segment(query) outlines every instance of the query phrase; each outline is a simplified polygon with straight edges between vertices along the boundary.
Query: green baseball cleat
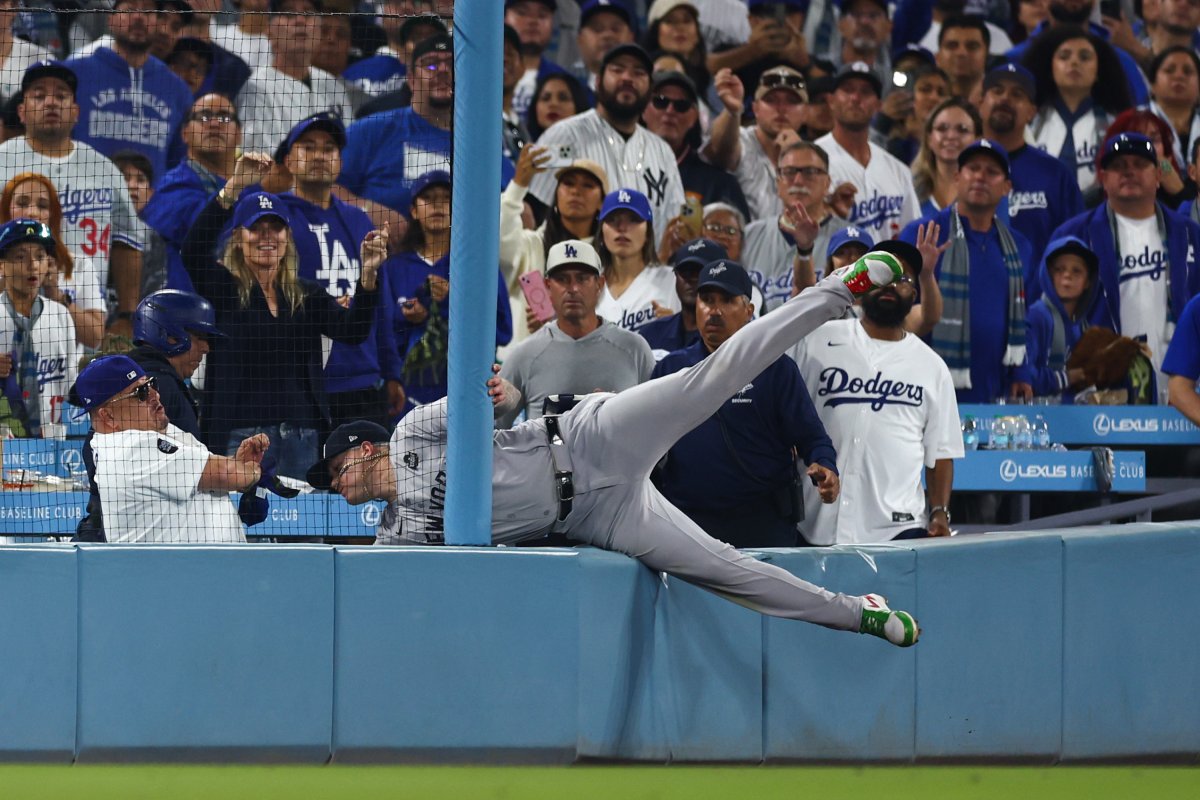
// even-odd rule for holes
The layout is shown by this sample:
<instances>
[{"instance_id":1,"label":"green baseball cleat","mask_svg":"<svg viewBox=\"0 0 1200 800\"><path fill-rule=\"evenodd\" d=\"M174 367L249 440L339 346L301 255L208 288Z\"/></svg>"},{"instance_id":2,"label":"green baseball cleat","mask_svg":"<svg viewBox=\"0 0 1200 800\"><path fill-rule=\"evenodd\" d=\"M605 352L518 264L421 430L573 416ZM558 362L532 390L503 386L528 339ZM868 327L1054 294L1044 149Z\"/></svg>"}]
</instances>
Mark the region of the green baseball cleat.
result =
<instances>
[{"instance_id":1,"label":"green baseball cleat","mask_svg":"<svg viewBox=\"0 0 1200 800\"><path fill-rule=\"evenodd\" d=\"M875 288L887 286L904 275L903 267L898 259L890 253L879 251L871 251L856 261L832 273L841 280L855 297L860 297Z\"/></svg>"},{"instance_id":2,"label":"green baseball cleat","mask_svg":"<svg viewBox=\"0 0 1200 800\"><path fill-rule=\"evenodd\" d=\"M910 613L898 610L894 611L889 608L885 598L876 594L869 594L862 597L864 604L859 632L873 635L885 639L896 646L909 647L916 643L920 635L920 629L916 621Z\"/></svg>"}]
</instances>

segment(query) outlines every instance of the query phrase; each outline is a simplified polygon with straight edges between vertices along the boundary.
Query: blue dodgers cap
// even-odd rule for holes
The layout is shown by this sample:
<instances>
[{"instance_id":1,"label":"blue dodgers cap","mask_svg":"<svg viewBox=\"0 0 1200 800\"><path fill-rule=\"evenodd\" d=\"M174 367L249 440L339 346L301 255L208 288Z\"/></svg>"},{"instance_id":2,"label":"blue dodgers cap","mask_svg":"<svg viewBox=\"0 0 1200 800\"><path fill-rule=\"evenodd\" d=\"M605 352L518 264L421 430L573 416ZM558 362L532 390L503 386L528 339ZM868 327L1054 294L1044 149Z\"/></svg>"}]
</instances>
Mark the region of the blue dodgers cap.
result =
<instances>
[{"instance_id":1,"label":"blue dodgers cap","mask_svg":"<svg viewBox=\"0 0 1200 800\"><path fill-rule=\"evenodd\" d=\"M44 224L32 219L20 218L9 221L0 227L0 256L11 247L22 242L31 242L41 245L51 255L55 255L56 243L50 228Z\"/></svg>"},{"instance_id":2,"label":"blue dodgers cap","mask_svg":"<svg viewBox=\"0 0 1200 800\"><path fill-rule=\"evenodd\" d=\"M704 266L699 276L697 284L697 292L706 288L717 288L732 296L744 296L748 298L752 298L752 282L744 267L737 262L727 259L719 259Z\"/></svg>"},{"instance_id":3,"label":"blue dodgers cap","mask_svg":"<svg viewBox=\"0 0 1200 800\"><path fill-rule=\"evenodd\" d=\"M449 188L452 186L452 178L450 172L443 170L432 170L422 174L415 180L410 189L410 196L415 200L419 195L432 186L439 185L443 185Z\"/></svg>"},{"instance_id":4,"label":"blue dodgers cap","mask_svg":"<svg viewBox=\"0 0 1200 800\"><path fill-rule=\"evenodd\" d=\"M265 192L255 192L242 196L235 207L232 219L232 227L248 228L264 217L273 216L282 220L284 224L290 227L290 219L283 203L276 195Z\"/></svg>"},{"instance_id":5,"label":"blue dodgers cap","mask_svg":"<svg viewBox=\"0 0 1200 800\"><path fill-rule=\"evenodd\" d=\"M652 209L645 195L634 189L622 188L608 194L604 199L600 213L600 219L603 220L616 210L625 209L631 211L644 221L652 223L653 217Z\"/></svg>"},{"instance_id":6,"label":"blue dodgers cap","mask_svg":"<svg viewBox=\"0 0 1200 800\"><path fill-rule=\"evenodd\" d=\"M334 429L326 440L322 453L322 459L313 465L306 474L306 481L316 489L327 490L331 488L331 478L328 467L331 460L344 453L359 446L366 440L375 444L387 444L390 440L390 433L382 426L371 421L361 420L341 425Z\"/></svg>"},{"instance_id":7,"label":"blue dodgers cap","mask_svg":"<svg viewBox=\"0 0 1200 800\"><path fill-rule=\"evenodd\" d=\"M92 411L123 391L145 375L144 369L129 357L124 355L111 355L98 358L89 363L80 373L72 389L72 393L79 401L79 406L85 411Z\"/></svg>"},{"instance_id":8,"label":"blue dodgers cap","mask_svg":"<svg viewBox=\"0 0 1200 800\"><path fill-rule=\"evenodd\" d=\"M293 127L279 147L275 154L275 161L280 162L288 154L298 139L310 130L320 130L325 131L333 137L339 149L344 149L347 141L345 125L339 114L328 111L322 111L304 118Z\"/></svg>"},{"instance_id":9,"label":"blue dodgers cap","mask_svg":"<svg viewBox=\"0 0 1200 800\"><path fill-rule=\"evenodd\" d=\"M1035 77L1027 68L1020 64L1010 62L996 66L986 73L983 83L983 90L986 91L992 87L1004 81L1011 81L1019 85L1032 103L1035 99L1037 94Z\"/></svg>"},{"instance_id":10,"label":"blue dodgers cap","mask_svg":"<svg viewBox=\"0 0 1200 800\"><path fill-rule=\"evenodd\" d=\"M835 232L830 240L827 250L827 258L831 257L844 246L853 243L861 244L868 252L873 248L875 243L866 230L855 226L851 226Z\"/></svg>"},{"instance_id":11,"label":"blue dodgers cap","mask_svg":"<svg viewBox=\"0 0 1200 800\"><path fill-rule=\"evenodd\" d=\"M670 262L676 269L686 266L693 266L700 268L714 261L728 258L728 254L725 248L716 242L706 238L697 238L678 248L672 255Z\"/></svg>"},{"instance_id":12,"label":"blue dodgers cap","mask_svg":"<svg viewBox=\"0 0 1200 800\"><path fill-rule=\"evenodd\" d=\"M979 154L984 154L989 156L1001 166L1007 178L1011 175L1010 164L1006 150L998 143L989 139L981 139L967 146L958 156L958 164L961 169L972 156Z\"/></svg>"},{"instance_id":13,"label":"blue dodgers cap","mask_svg":"<svg viewBox=\"0 0 1200 800\"><path fill-rule=\"evenodd\" d=\"M73 95L77 92L78 84L78 79L74 72L62 62L51 60L43 60L34 63L27 67L22 77L21 84L21 89L24 93L33 82L41 78L48 77L57 78L67 84L71 90Z\"/></svg>"},{"instance_id":14,"label":"blue dodgers cap","mask_svg":"<svg viewBox=\"0 0 1200 800\"><path fill-rule=\"evenodd\" d=\"M931 66L936 66L936 58L932 52L919 44L910 42L901 47L893 50L891 59L894 64L907 57L916 57Z\"/></svg>"},{"instance_id":15,"label":"blue dodgers cap","mask_svg":"<svg viewBox=\"0 0 1200 800\"><path fill-rule=\"evenodd\" d=\"M1117 157L1123 155L1131 155L1141 157L1156 165L1158 164L1158 156L1152 141L1146 136L1136 133L1122 133L1108 139L1105 144L1099 161L1101 168L1105 168Z\"/></svg>"},{"instance_id":16,"label":"blue dodgers cap","mask_svg":"<svg viewBox=\"0 0 1200 800\"><path fill-rule=\"evenodd\" d=\"M632 11L623 0L586 0L580 6L580 26L586 24L589 19L597 13L605 11L621 16L631 29L635 29L634 15Z\"/></svg>"}]
</instances>

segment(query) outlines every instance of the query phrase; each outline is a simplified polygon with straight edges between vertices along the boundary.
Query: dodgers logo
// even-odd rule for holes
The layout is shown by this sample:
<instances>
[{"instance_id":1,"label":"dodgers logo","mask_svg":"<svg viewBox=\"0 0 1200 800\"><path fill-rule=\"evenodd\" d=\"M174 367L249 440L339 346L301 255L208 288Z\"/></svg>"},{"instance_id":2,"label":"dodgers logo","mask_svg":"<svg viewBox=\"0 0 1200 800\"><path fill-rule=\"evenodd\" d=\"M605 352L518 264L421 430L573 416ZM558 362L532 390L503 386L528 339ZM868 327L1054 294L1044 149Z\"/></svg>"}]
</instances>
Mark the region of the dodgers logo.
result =
<instances>
[{"instance_id":1,"label":"dodgers logo","mask_svg":"<svg viewBox=\"0 0 1200 800\"><path fill-rule=\"evenodd\" d=\"M1122 257L1120 282L1137 277L1148 277L1154 281L1159 281L1167 267L1166 260L1166 254L1161 250L1152 250L1146 245L1138 255L1129 254Z\"/></svg>"},{"instance_id":2,"label":"dodgers logo","mask_svg":"<svg viewBox=\"0 0 1200 800\"><path fill-rule=\"evenodd\" d=\"M817 397L829 397L825 404L828 408L846 404L869 404L873 411L880 411L886 405L920 407L923 403L923 386L884 378L879 370L875 375L867 380L857 377L852 378L846 370L838 367L828 367L820 373Z\"/></svg>"},{"instance_id":3,"label":"dodgers logo","mask_svg":"<svg viewBox=\"0 0 1200 800\"><path fill-rule=\"evenodd\" d=\"M272 202L270 198L264 195L259 197L259 203L260 209L269 209L273 210Z\"/></svg>"},{"instance_id":4,"label":"dodgers logo","mask_svg":"<svg viewBox=\"0 0 1200 800\"><path fill-rule=\"evenodd\" d=\"M900 215L904 200L903 195L883 195L875 194L870 198L856 204L851 215L852 219L859 227L866 228L882 229L888 220Z\"/></svg>"},{"instance_id":5,"label":"dodgers logo","mask_svg":"<svg viewBox=\"0 0 1200 800\"><path fill-rule=\"evenodd\" d=\"M697 240L686 247L689 252L694 252L701 249L705 248L705 242L702 240Z\"/></svg>"},{"instance_id":6,"label":"dodgers logo","mask_svg":"<svg viewBox=\"0 0 1200 800\"><path fill-rule=\"evenodd\" d=\"M631 195L627 191L623 190L619 190L618 195L619 202L623 203L627 203L631 202Z\"/></svg>"},{"instance_id":7,"label":"dodgers logo","mask_svg":"<svg viewBox=\"0 0 1200 800\"><path fill-rule=\"evenodd\" d=\"M722 274L727 268L725 262L721 261L716 265L709 270L709 276L716 276Z\"/></svg>"},{"instance_id":8,"label":"dodgers logo","mask_svg":"<svg viewBox=\"0 0 1200 800\"><path fill-rule=\"evenodd\" d=\"M1049 207L1048 201L1044 191L1014 191L1009 194L1009 213L1011 217L1016 217L1021 211L1036 210L1043 210Z\"/></svg>"},{"instance_id":9,"label":"dodgers logo","mask_svg":"<svg viewBox=\"0 0 1200 800\"><path fill-rule=\"evenodd\" d=\"M568 244L564 246L564 252L566 257L571 258L576 258L578 254L576 248L572 245Z\"/></svg>"}]
</instances>

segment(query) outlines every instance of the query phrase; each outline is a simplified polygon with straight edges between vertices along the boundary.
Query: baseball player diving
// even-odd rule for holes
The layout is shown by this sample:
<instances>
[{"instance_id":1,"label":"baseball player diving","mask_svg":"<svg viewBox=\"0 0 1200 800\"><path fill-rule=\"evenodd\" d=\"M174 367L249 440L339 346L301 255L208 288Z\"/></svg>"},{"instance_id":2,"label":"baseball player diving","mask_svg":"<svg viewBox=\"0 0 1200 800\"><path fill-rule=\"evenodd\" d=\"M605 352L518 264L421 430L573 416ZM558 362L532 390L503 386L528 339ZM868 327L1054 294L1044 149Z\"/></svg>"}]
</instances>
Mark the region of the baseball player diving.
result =
<instances>
[{"instance_id":1,"label":"baseball player diving","mask_svg":"<svg viewBox=\"0 0 1200 800\"><path fill-rule=\"evenodd\" d=\"M797 295L773 312L745 326L705 360L687 369L616 393L590 393L560 416L548 415L493 434L492 540L499 545L561 532L576 541L635 557L652 570L668 573L759 612L843 630L872 634L899 646L912 646L921 633L911 613L890 609L879 595L852 596L828 591L712 538L654 489L648 478L653 466L680 437L716 413L717 409L801 339L825 322L841 317L855 298L904 274L900 262L888 253L872 252ZM307 473L310 485L334 490L354 506L376 498L389 502L378 531L378 543L430 544L443 542L447 413L444 399L410 411L391 436L373 423L355 422L336 428L325 445L324 458ZM508 382L493 376L486 385L498 414L520 402L520 396Z\"/></svg>"}]
</instances>

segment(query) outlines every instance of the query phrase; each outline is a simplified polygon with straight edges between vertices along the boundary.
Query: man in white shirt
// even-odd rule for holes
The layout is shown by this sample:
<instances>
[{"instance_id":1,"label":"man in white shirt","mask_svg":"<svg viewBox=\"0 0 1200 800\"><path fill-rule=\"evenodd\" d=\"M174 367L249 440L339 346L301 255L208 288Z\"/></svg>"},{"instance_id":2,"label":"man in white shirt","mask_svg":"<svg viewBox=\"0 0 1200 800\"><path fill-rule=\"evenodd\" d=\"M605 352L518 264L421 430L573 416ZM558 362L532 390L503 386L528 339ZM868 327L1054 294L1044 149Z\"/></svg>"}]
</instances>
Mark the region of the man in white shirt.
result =
<instances>
[{"instance_id":1,"label":"man in white shirt","mask_svg":"<svg viewBox=\"0 0 1200 800\"><path fill-rule=\"evenodd\" d=\"M805 520L800 524L807 542L817 545L872 543L901 538L949 535L949 507L954 459L963 457L958 408L949 370L939 356L915 335L905 331L904 322L916 299L916 283L923 259L915 247L899 242L888 243L905 247L897 254L907 273L899 282L869 291L861 300L862 318L828 322L792 349L821 419L836 449L842 491L837 503L825 504L812 485L805 485ZM928 489L921 488L923 468Z\"/></svg>"},{"instance_id":2,"label":"man in white shirt","mask_svg":"<svg viewBox=\"0 0 1200 800\"><path fill-rule=\"evenodd\" d=\"M17 0L0 0L0 101L5 102L16 94L19 89L23 74L30 65L38 61L52 59L53 55L49 50L13 35L13 26L21 3Z\"/></svg>"},{"instance_id":3,"label":"man in white shirt","mask_svg":"<svg viewBox=\"0 0 1200 800\"><path fill-rule=\"evenodd\" d=\"M869 66L861 62L854 62L843 67L836 76L834 90L829 102L834 115L834 130L816 141L829 154L831 179L834 187L848 181L857 189L849 219L850 223L865 229L876 242L892 238L907 224L919 216L919 204L912 182L911 169L870 140L870 121L879 109L883 83Z\"/></svg>"},{"instance_id":4,"label":"man in white shirt","mask_svg":"<svg viewBox=\"0 0 1200 800\"><path fill-rule=\"evenodd\" d=\"M344 85L333 75L312 66L312 59L319 42L316 12L322 10L317 0L271 0L271 26L266 31L272 50L271 65L255 69L236 101L244 132L245 150L272 153L293 127L302 119L324 111L336 113L348 124L353 118L353 109Z\"/></svg>"},{"instance_id":5,"label":"man in white shirt","mask_svg":"<svg viewBox=\"0 0 1200 800\"><path fill-rule=\"evenodd\" d=\"M179 542L229 543L245 541L242 524L227 493L237 490L252 495L258 486L275 482L269 470L261 466L269 442L263 433L244 440L233 458L214 455L191 435L170 424L152 380L135 361L124 355L102 357L92 362L80 374L73 391L89 415L95 433L92 444L108 542L148 543Z\"/></svg>"}]
</instances>

